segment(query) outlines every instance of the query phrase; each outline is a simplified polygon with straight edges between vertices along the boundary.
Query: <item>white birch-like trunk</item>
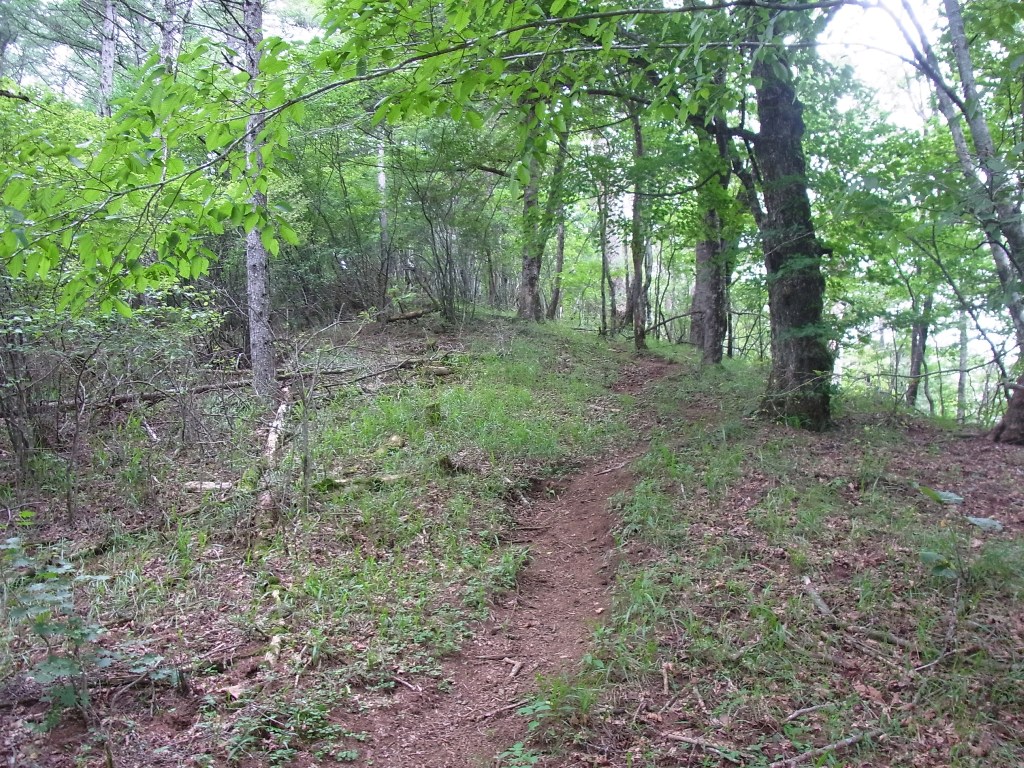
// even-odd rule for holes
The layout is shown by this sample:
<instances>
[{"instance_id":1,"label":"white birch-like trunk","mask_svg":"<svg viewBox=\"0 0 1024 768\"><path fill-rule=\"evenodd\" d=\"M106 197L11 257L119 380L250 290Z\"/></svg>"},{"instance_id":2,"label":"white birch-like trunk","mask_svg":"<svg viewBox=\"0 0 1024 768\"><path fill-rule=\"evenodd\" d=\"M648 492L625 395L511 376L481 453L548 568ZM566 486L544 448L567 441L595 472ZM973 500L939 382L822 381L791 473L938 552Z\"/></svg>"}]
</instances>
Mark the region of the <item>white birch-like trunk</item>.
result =
<instances>
[{"instance_id":1,"label":"white birch-like trunk","mask_svg":"<svg viewBox=\"0 0 1024 768\"><path fill-rule=\"evenodd\" d=\"M968 317L966 312L961 311L959 326L959 371L957 393L957 404L956 419L958 424L964 424L966 420L966 411L967 403L966 394L967 382L969 374L968 369Z\"/></svg>"},{"instance_id":2,"label":"white birch-like trunk","mask_svg":"<svg viewBox=\"0 0 1024 768\"><path fill-rule=\"evenodd\" d=\"M100 59L98 114L102 117L110 117L112 113L111 101L113 97L114 71L116 55L116 13L114 0L105 0L103 10Z\"/></svg>"},{"instance_id":3,"label":"white birch-like trunk","mask_svg":"<svg viewBox=\"0 0 1024 768\"><path fill-rule=\"evenodd\" d=\"M160 59L167 72L172 75L176 72L178 55L183 38L184 26L191 11L193 0L164 0L163 7L163 15L160 25L161 36L160 49Z\"/></svg>"},{"instance_id":4,"label":"white birch-like trunk","mask_svg":"<svg viewBox=\"0 0 1024 768\"><path fill-rule=\"evenodd\" d=\"M259 223L246 237L246 271L250 350L254 389L260 397L270 398L276 391L276 368L273 349L273 337L270 321L270 297L269 254L262 240L262 227ZM246 70L250 76L249 87L250 96L255 93L261 54L259 47L263 36L263 0L243 0L243 27L241 31ZM254 186L251 201L253 208L261 213L261 220L266 220L267 194L258 190L255 184L263 170L263 162L257 137L263 123L263 112L257 111L249 118L245 144L249 177Z\"/></svg>"},{"instance_id":5,"label":"white birch-like trunk","mask_svg":"<svg viewBox=\"0 0 1024 768\"><path fill-rule=\"evenodd\" d=\"M1013 187L1007 174L995 160L995 147L979 98L970 51L959 0L943 0L949 28L950 43L960 82L960 94L940 76L943 69L910 5L904 0L903 8L914 25L918 39L897 17L893 16L907 42L911 46L934 88L940 112L949 128L960 167L970 192L970 208L985 233L1019 347L1024 348L1024 299L1021 294L1021 282L1024 277L1024 223L1014 210ZM963 126L965 121L971 141Z\"/></svg>"}]
</instances>

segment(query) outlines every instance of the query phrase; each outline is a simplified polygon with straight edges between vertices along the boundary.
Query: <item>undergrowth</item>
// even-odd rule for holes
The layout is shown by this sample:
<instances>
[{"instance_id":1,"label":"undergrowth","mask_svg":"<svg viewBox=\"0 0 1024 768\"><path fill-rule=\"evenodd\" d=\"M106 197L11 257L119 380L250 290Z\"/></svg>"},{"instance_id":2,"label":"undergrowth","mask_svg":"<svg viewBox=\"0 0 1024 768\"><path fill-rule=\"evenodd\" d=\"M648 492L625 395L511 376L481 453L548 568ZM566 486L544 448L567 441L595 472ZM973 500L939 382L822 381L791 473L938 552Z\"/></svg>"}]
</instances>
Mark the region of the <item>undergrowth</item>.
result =
<instances>
[{"instance_id":1,"label":"undergrowth","mask_svg":"<svg viewBox=\"0 0 1024 768\"><path fill-rule=\"evenodd\" d=\"M618 537L625 559L617 574L613 615L597 632L581 670L546 682L535 702L523 710L532 723L531 755L539 765L563 765L570 755L610 765L780 765L792 758L809 765L1017 766L1024 762L1024 679L1022 605L1024 542L993 524L966 519L989 514L992 490L978 484L997 475L1010 494L995 518L1019 504L1013 477L1019 465L960 468L958 438L921 423L919 417L859 411L855 403L841 402L842 418L834 429L819 436L756 419L761 377L746 365L728 361L723 368L701 370L695 364L651 389L652 403L663 424L635 465L636 485L610 500L619 520ZM924 444L911 442L910 430L928 435Z\"/></svg>"},{"instance_id":2,"label":"undergrowth","mask_svg":"<svg viewBox=\"0 0 1024 768\"><path fill-rule=\"evenodd\" d=\"M358 760L361 735L340 732L330 713L361 711L364 699L441 674L440 659L458 648L496 596L513 589L528 558L526 547L508 542L514 523L511 512L538 479L571 467L624 433L618 409L593 410L621 366L618 357L599 339L566 330L526 328L498 321L460 335L446 335L446 349L426 351L432 365L400 367L388 374L338 386L321 372L360 365L372 371L421 355L418 338L379 338L391 351L364 361L355 347L320 341L304 346L300 363L309 370L289 417L284 449L275 469L258 481L262 409L237 394L228 400L219 392L190 404L191 432L209 439L178 443L173 455L150 435L175 419L175 402L132 412L91 438L91 460L79 462L78 508L115 496L121 500L91 521L94 545L75 558L70 573L104 574L104 581L79 581L61 604L62 627L96 626L95 638L63 630L74 706L88 723L97 723L110 699L87 698L113 674L141 670L114 699L158 697L172 678L193 695L170 703L165 717L185 717L196 696L202 703L198 742L188 745L156 744L143 728L131 730L118 754L149 755L143 764L176 764L185 748L196 764L225 765ZM0 652L18 651L4 670L11 680L30 673L50 641L19 628L11 614L0 632ZM81 739L82 760L105 759L121 721L104 717L95 739ZM28 517L22 526L27 549L42 554L42 537L60 520ZM230 483L198 495L180 492L186 480ZM18 583L30 586L50 577L19 564ZM98 643L115 653L116 670L96 664ZM75 714L60 706L47 723ZM273 504L263 509L259 497L269 491ZM57 532L72 537L81 532L58 527ZM140 658L160 661L142 670Z\"/></svg>"}]
</instances>

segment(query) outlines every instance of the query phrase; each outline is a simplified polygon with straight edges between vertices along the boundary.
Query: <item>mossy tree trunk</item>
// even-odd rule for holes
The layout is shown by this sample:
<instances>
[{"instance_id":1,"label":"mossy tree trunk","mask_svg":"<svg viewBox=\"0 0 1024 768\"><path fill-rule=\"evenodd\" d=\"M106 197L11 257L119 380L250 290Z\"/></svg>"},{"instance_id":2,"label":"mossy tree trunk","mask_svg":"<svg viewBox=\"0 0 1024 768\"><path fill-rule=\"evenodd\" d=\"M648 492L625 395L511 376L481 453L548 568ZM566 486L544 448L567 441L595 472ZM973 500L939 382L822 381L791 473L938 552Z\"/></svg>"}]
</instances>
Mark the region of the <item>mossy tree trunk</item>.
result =
<instances>
[{"instance_id":1,"label":"mossy tree trunk","mask_svg":"<svg viewBox=\"0 0 1024 768\"><path fill-rule=\"evenodd\" d=\"M823 430L830 422L830 387L833 358L828 348L823 319L824 280L821 271L821 257L825 251L815 235L807 189L806 164L802 143L805 126L789 68L780 51L767 48L753 66L753 74L759 84L756 90L760 131L753 150L761 172L765 215L761 229L769 293L772 363L763 409L766 414L814 430Z\"/></svg>"}]
</instances>

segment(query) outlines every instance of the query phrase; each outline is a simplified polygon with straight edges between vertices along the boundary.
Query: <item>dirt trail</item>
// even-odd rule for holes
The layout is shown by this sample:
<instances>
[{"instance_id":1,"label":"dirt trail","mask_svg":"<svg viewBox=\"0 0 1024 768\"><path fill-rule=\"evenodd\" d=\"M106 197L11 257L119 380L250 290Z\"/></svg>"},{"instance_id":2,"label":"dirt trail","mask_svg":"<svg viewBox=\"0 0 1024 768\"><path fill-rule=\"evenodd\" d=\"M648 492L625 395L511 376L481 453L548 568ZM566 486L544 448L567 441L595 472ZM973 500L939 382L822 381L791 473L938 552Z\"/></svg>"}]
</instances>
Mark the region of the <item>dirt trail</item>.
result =
<instances>
[{"instance_id":1,"label":"dirt trail","mask_svg":"<svg viewBox=\"0 0 1024 768\"><path fill-rule=\"evenodd\" d=\"M585 652L590 633L610 604L609 586L615 569L609 497L633 485L626 461L642 451L642 437L617 456L585 465L557 490L553 498L538 499L521 510L515 542L529 545L532 559L521 576L517 592L501 600L491 611L491 618L461 650L443 664L443 679L451 683L450 690L399 688L382 709L369 712L350 725L371 735L360 751L363 765L392 768L480 768L493 765L495 755L523 737L526 722L515 711L535 690L536 677L571 668ZM668 373L674 366L660 359L641 357L633 361L612 389L620 393L637 393L648 383Z\"/></svg>"}]
</instances>

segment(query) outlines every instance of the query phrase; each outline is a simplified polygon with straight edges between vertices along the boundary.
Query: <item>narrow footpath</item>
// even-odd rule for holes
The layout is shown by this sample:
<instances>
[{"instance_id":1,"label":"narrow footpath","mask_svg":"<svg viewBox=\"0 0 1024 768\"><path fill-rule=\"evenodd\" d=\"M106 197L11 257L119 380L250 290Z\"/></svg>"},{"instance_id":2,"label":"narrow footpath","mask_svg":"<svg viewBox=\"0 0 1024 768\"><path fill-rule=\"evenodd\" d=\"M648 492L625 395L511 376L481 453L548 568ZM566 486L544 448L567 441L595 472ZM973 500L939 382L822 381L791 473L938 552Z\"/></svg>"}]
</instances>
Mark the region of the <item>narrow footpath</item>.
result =
<instances>
[{"instance_id":1,"label":"narrow footpath","mask_svg":"<svg viewBox=\"0 0 1024 768\"><path fill-rule=\"evenodd\" d=\"M610 586L615 572L613 525L608 499L634 484L628 465L643 452L653 416L641 406L636 417L636 439L614 456L582 466L547 498L535 499L518 509L514 542L528 546L532 557L522 574L516 591L500 599L473 639L443 664L444 691L433 685L422 690L400 687L382 708L368 711L355 726L371 735L360 751L360 764L382 768L483 768L494 765L494 756L525 736L526 722L516 711L536 692L536 678L572 668L586 652L590 635L610 606ZM645 386L672 371L675 365L653 357L634 358L612 388L617 393L639 394Z\"/></svg>"}]
</instances>

